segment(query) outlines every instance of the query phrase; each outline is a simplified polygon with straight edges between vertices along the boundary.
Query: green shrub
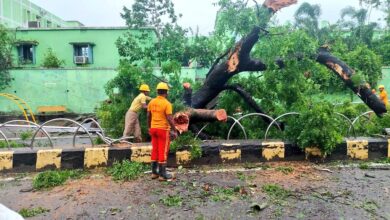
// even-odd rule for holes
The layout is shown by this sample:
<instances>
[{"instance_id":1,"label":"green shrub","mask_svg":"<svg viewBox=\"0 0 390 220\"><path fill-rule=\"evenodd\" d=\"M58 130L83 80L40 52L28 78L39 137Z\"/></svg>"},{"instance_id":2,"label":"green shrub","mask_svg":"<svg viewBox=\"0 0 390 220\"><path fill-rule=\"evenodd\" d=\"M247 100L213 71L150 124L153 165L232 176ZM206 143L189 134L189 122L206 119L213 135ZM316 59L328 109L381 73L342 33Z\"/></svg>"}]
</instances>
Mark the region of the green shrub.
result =
<instances>
[{"instance_id":1,"label":"green shrub","mask_svg":"<svg viewBox=\"0 0 390 220\"><path fill-rule=\"evenodd\" d=\"M273 199L276 199L283 200L290 196L291 194L291 192L283 187L276 184L266 184L262 186L262 191L264 192Z\"/></svg>"},{"instance_id":2,"label":"green shrub","mask_svg":"<svg viewBox=\"0 0 390 220\"><path fill-rule=\"evenodd\" d=\"M170 146L170 150L171 152L175 152L182 149L186 147L189 147L189 150L191 155L191 159L196 159L201 157L202 155L201 141L195 137L191 132L187 132L179 136L173 141L172 142Z\"/></svg>"},{"instance_id":3,"label":"green shrub","mask_svg":"<svg viewBox=\"0 0 390 220\"><path fill-rule=\"evenodd\" d=\"M19 148L24 147L26 146L22 143L21 143L14 141L9 141L10 147L13 148ZM6 141L0 141L0 149L3 148L8 148L8 146Z\"/></svg>"},{"instance_id":4,"label":"green shrub","mask_svg":"<svg viewBox=\"0 0 390 220\"><path fill-rule=\"evenodd\" d=\"M76 179L82 177L84 171L80 170L63 170L61 171L48 171L42 172L35 176L33 180L33 188L40 190L38 189L50 188L64 184L68 179Z\"/></svg>"},{"instance_id":5,"label":"green shrub","mask_svg":"<svg viewBox=\"0 0 390 220\"><path fill-rule=\"evenodd\" d=\"M25 132L21 132L19 136L20 136L20 139L24 141L32 137L33 133L32 135L32 131L23 131Z\"/></svg>"},{"instance_id":6,"label":"green shrub","mask_svg":"<svg viewBox=\"0 0 390 220\"><path fill-rule=\"evenodd\" d=\"M182 206L182 198L180 196L176 195L170 196L172 195L168 195L168 196L162 198L161 197L159 201L163 204L169 207L178 207Z\"/></svg>"},{"instance_id":7,"label":"green shrub","mask_svg":"<svg viewBox=\"0 0 390 220\"><path fill-rule=\"evenodd\" d=\"M43 63L43 67L48 68L58 68L65 63L64 60L60 60L53 51L52 48L48 48L48 49L45 55Z\"/></svg>"},{"instance_id":8,"label":"green shrub","mask_svg":"<svg viewBox=\"0 0 390 220\"><path fill-rule=\"evenodd\" d=\"M109 168L108 167L108 172L113 178L115 180L127 181L136 179L149 169L149 166L146 165L142 163L127 161L129 160L125 160L121 162L114 162L113 166Z\"/></svg>"},{"instance_id":9,"label":"green shrub","mask_svg":"<svg viewBox=\"0 0 390 220\"><path fill-rule=\"evenodd\" d=\"M19 213L22 217L27 218L36 216L50 211L50 209L42 208L43 207L39 207L35 208L27 209L29 208L22 208L20 211L19 209Z\"/></svg>"},{"instance_id":10,"label":"green shrub","mask_svg":"<svg viewBox=\"0 0 390 220\"><path fill-rule=\"evenodd\" d=\"M330 154L343 139L342 132L343 132L340 128L340 123L342 119L336 116L332 104L325 102L320 103L309 103L304 107L300 105L300 111L301 115L290 119L286 131L287 138L298 144L300 148L313 147L318 147L324 155Z\"/></svg>"}]
</instances>

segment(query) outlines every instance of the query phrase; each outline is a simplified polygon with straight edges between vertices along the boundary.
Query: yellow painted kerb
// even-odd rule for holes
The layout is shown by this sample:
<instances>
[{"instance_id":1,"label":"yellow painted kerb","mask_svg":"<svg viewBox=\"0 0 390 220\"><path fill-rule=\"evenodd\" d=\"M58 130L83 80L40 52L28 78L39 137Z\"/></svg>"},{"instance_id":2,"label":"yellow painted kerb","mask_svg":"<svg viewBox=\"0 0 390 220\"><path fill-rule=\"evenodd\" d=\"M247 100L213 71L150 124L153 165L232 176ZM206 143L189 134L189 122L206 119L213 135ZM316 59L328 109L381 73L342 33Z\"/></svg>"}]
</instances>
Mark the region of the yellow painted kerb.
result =
<instances>
[{"instance_id":1,"label":"yellow painted kerb","mask_svg":"<svg viewBox=\"0 0 390 220\"><path fill-rule=\"evenodd\" d=\"M265 142L264 144L263 142L262 157L263 157L267 160L270 160L276 157L280 158L284 158L285 156L285 149L284 142Z\"/></svg>"},{"instance_id":2,"label":"yellow painted kerb","mask_svg":"<svg viewBox=\"0 0 390 220\"><path fill-rule=\"evenodd\" d=\"M191 160L191 153L189 151L185 150L186 151L177 151L176 154L176 163L179 164L188 164Z\"/></svg>"},{"instance_id":3,"label":"yellow painted kerb","mask_svg":"<svg viewBox=\"0 0 390 220\"><path fill-rule=\"evenodd\" d=\"M321 151L318 147L306 147L305 150L305 158L307 159L311 156L323 157L323 155Z\"/></svg>"},{"instance_id":4,"label":"yellow painted kerb","mask_svg":"<svg viewBox=\"0 0 390 220\"><path fill-rule=\"evenodd\" d=\"M241 159L241 149L236 149L232 150L220 150L220 157L222 160L222 162L225 162L230 160L234 160Z\"/></svg>"},{"instance_id":5,"label":"yellow painted kerb","mask_svg":"<svg viewBox=\"0 0 390 220\"><path fill-rule=\"evenodd\" d=\"M85 149L84 160L84 167L86 168L90 168L103 166L107 166L108 156L108 147L104 147L106 148L87 148Z\"/></svg>"},{"instance_id":6,"label":"yellow painted kerb","mask_svg":"<svg viewBox=\"0 0 390 220\"><path fill-rule=\"evenodd\" d=\"M390 158L390 139L388 139L388 158Z\"/></svg>"},{"instance_id":7,"label":"yellow painted kerb","mask_svg":"<svg viewBox=\"0 0 390 220\"><path fill-rule=\"evenodd\" d=\"M3 151L5 152L0 152L0 171L4 170L8 170L13 168L13 152L11 151Z\"/></svg>"},{"instance_id":8,"label":"yellow painted kerb","mask_svg":"<svg viewBox=\"0 0 390 220\"><path fill-rule=\"evenodd\" d=\"M61 168L61 157L62 149L51 149L49 150L38 150L37 152L36 169L38 170L47 167L54 167L58 169Z\"/></svg>"},{"instance_id":9,"label":"yellow painted kerb","mask_svg":"<svg viewBox=\"0 0 390 220\"><path fill-rule=\"evenodd\" d=\"M131 157L131 161L133 161L143 163L150 163L151 161L151 155L152 147L150 144L149 146L145 146L133 147L131 149L132 152Z\"/></svg>"},{"instance_id":10,"label":"yellow painted kerb","mask_svg":"<svg viewBox=\"0 0 390 220\"><path fill-rule=\"evenodd\" d=\"M359 159L363 160L368 159L368 140L347 140L347 154L350 158L355 159Z\"/></svg>"}]
</instances>

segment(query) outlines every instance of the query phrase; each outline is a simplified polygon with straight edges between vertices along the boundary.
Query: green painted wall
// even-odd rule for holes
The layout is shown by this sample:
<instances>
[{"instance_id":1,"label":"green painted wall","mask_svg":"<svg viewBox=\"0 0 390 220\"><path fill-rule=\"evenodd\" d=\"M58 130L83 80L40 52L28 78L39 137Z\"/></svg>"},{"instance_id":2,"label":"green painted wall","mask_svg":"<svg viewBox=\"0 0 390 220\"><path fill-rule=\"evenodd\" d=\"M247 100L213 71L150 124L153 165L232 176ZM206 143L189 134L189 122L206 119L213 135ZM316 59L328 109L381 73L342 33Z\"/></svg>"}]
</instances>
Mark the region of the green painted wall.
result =
<instances>
[{"instance_id":1,"label":"green painted wall","mask_svg":"<svg viewBox=\"0 0 390 220\"><path fill-rule=\"evenodd\" d=\"M69 24L65 21L44 9L32 3L28 0L0 0L0 23L7 27L11 28L22 27L28 27L28 21L37 21L37 15L42 27L68 27L73 25Z\"/></svg>"},{"instance_id":2,"label":"green painted wall","mask_svg":"<svg viewBox=\"0 0 390 220\"><path fill-rule=\"evenodd\" d=\"M113 68L87 69L80 68L72 69L41 69L34 68L30 69L15 69L10 71L13 80L11 86L7 89L0 92L5 93L9 93L14 94L23 99L29 104L35 113L39 106L55 106L59 105L66 106L69 112L80 113L92 113L102 100L108 99L104 91L104 86L106 82L116 76L117 72ZM208 71L206 69L182 68L181 77L193 80L200 78ZM15 104L3 97L0 97L0 112L19 112L18 108ZM160 75L160 71L156 68L154 72L155 75ZM156 85L149 85L153 88Z\"/></svg>"},{"instance_id":3,"label":"green painted wall","mask_svg":"<svg viewBox=\"0 0 390 220\"><path fill-rule=\"evenodd\" d=\"M64 60L65 64L62 67L69 68L79 67L81 66L74 63L74 47L72 43L93 43L93 63L83 66L83 68L114 68L118 65L119 57L120 59L115 43L117 39L130 30L126 27L109 27L105 28L95 27L78 27L74 28L44 29L18 29L15 33L16 42L37 42L35 49L36 62L33 64L24 65L19 63L17 47L15 47L13 52L14 56L14 65L17 67L41 67L43 63L45 55L47 52L48 48L52 48L53 51L60 60ZM141 31L146 32L150 37L152 43L157 41L156 35L153 29L132 29L129 33L136 35L141 33Z\"/></svg>"}]
</instances>

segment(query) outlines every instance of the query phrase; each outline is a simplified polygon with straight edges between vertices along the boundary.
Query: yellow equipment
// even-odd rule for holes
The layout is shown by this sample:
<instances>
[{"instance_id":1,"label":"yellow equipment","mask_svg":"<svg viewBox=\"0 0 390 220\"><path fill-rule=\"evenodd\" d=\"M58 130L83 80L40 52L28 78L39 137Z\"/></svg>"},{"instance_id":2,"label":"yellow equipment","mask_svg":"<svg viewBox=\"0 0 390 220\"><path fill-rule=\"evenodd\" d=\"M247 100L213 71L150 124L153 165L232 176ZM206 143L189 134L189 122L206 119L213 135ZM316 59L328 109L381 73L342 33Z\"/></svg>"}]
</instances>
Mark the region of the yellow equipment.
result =
<instances>
[{"instance_id":1,"label":"yellow equipment","mask_svg":"<svg viewBox=\"0 0 390 220\"><path fill-rule=\"evenodd\" d=\"M25 117L26 121L30 121L29 118L30 116L32 120L32 122L36 123L36 121L32 110L28 104L22 99L21 98L16 96L16 95L5 93L0 93L0 97L2 97L6 98L11 101L14 102L23 113L24 117Z\"/></svg>"},{"instance_id":2,"label":"yellow equipment","mask_svg":"<svg viewBox=\"0 0 390 220\"><path fill-rule=\"evenodd\" d=\"M384 88L384 85L379 85L378 89L379 88Z\"/></svg>"}]
</instances>

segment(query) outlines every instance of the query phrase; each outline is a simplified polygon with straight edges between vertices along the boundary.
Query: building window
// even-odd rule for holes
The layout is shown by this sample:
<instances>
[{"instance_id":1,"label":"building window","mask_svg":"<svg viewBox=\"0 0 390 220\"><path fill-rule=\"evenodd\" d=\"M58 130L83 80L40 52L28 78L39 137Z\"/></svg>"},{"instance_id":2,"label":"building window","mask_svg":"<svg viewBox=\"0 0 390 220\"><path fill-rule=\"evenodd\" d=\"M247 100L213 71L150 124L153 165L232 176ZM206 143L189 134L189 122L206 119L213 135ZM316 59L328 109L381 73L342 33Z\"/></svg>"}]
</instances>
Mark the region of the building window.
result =
<instances>
[{"instance_id":1,"label":"building window","mask_svg":"<svg viewBox=\"0 0 390 220\"><path fill-rule=\"evenodd\" d=\"M17 47L18 51L18 55L20 64L35 64L35 45L31 44L22 44Z\"/></svg>"},{"instance_id":2,"label":"building window","mask_svg":"<svg viewBox=\"0 0 390 220\"><path fill-rule=\"evenodd\" d=\"M74 48L74 63L78 65L85 64L92 64L93 62L93 44L89 43L84 44L76 43L72 43Z\"/></svg>"},{"instance_id":3,"label":"building window","mask_svg":"<svg viewBox=\"0 0 390 220\"><path fill-rule=\"evenodd\" d=\"M48 28L52 27L52 22L51 21L47 21L47 26Z\"/></svg>"}]
</instances>

